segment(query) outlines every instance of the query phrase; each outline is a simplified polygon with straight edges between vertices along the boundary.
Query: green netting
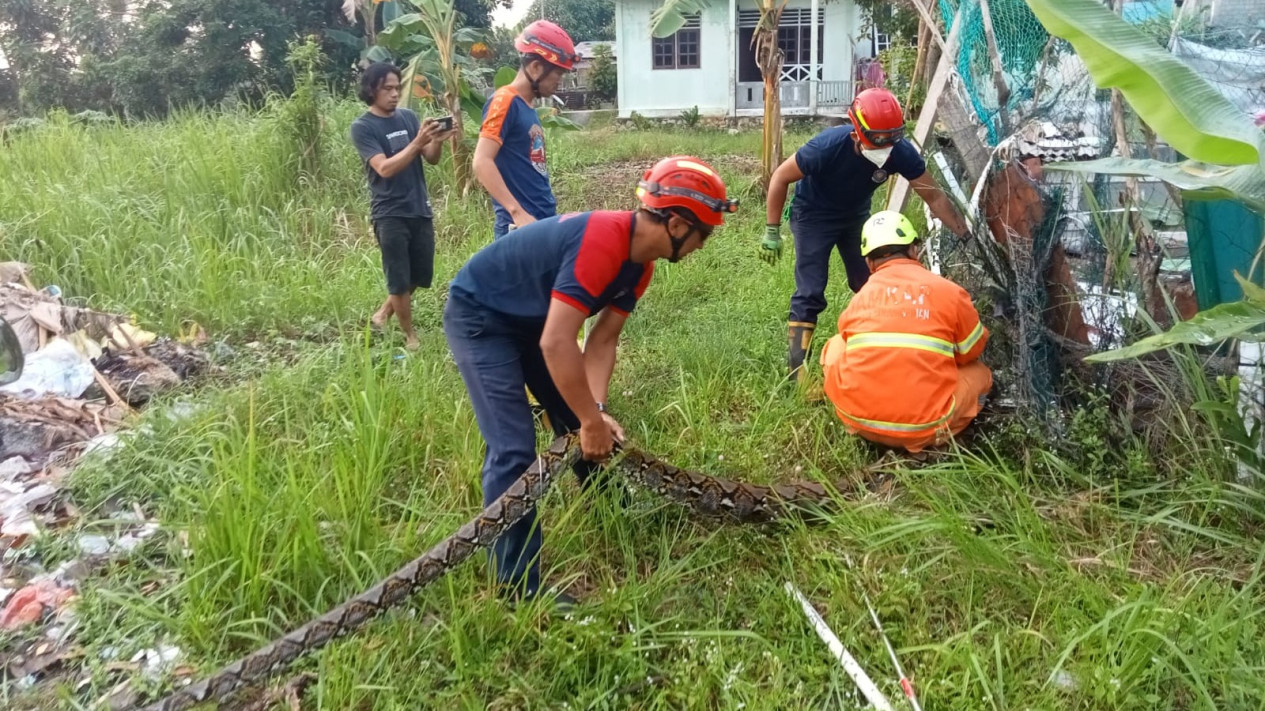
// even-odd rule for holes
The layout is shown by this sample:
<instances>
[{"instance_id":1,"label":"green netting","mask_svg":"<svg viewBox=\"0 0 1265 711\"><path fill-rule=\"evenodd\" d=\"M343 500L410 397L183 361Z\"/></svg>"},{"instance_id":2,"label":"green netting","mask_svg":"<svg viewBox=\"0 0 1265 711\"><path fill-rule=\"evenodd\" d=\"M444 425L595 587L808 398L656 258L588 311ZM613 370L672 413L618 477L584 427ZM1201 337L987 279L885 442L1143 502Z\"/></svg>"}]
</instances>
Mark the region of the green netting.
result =
<instances>
[{"instance_id":1,"label":"green netting","mask_svg":"<svg viewBox=\"0 0 1265 711\"><path fill-rule=\"evenodd\" d=\"M1000 120L1003 109L1012 110L1035 96L1038 80L1037 69L1050 36L1023 0L990 0L989 7L997 51L1010 94L1005 103L1000 102L993 78L994 70L987 38L983 11L978 0L939 0L939 7L947 27L951 28L960 6L962 27L959 32L960 49L957 58L957 70L970 103L986 130L989 145L997 145L1007 131Z\"/></svg>"}]
</instances>

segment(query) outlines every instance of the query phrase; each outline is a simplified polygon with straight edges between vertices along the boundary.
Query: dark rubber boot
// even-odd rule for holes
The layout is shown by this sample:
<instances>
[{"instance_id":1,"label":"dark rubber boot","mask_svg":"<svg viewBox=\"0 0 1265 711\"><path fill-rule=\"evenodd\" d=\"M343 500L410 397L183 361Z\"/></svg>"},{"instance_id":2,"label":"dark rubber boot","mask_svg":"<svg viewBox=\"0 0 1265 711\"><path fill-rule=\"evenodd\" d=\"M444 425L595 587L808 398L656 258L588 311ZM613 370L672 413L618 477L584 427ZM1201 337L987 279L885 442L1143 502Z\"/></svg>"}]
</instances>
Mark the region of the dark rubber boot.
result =
<instances>
[{"instance_id":1,"label":"dark rubber boot","mask_svg":"<svg viewBox=\"0 0 1265 711\"><path fill-rule=\"evenodd\" d=\"M815 324L803 322L788 322L788 339L789 343L788 358L788 379L801 380L805 377L804 368L810 357L812 340L815 329Z\"/></svg>"}]
</instances>

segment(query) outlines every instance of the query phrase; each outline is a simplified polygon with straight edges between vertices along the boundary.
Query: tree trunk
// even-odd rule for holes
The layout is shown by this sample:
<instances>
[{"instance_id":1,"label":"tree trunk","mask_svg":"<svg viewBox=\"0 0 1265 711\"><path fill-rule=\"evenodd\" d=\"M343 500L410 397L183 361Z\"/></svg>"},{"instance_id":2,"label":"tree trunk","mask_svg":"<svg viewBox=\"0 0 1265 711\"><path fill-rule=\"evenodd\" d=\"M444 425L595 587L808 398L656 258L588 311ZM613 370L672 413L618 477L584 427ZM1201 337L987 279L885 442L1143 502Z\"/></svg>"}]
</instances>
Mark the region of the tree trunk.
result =
<instances>
[{"instance_id":1,"label":"tree trunk","mask_svg":"<svg viewBox=\"0 0 1265 711\"><path fill-rule=\"evenodd\" d=\"M782 162L782 122L780 102L780 84L778 75L780 64L772 73L764 74L764 106L763 129L762 170L763 185L767 189L773 172Z\"/></svg>"},{"instance_id":2,"label":"tree trunk","mask_svg":"<svg viewBox=\"0 0 1265 711\"><path fill-rule=\"evenodd\" d=\"M783 55L777 43L777 30L786 0L762 0L760 20L752 39L756 61L762 75L764 85L762 163L762 186L767 191L772 174L782 161L782 122L780 100L780 74Z\"/></svg>"},{"instance_id":3,"label":"tree trunk","mask_svg":"<svg viewBox=\"0 0 1265 711\"><path fill-rule=\"evenodd\" d=\"M1019 243L1016 247L1030 256L1033 251L1034 237L1045 218L1045 207L1034 180L1014 162L990 174L980 209L993 238L999 245L1008 246L1013 240ZM1018 279L1043 279L1047 300L1047 310L1043 315L1046 326L1058 336L1085 345L1089 345L1088 331L1079 302L1075 280L1061 245L1053 247L1049 266L1043 275L1024 273L1019 264L1014 265ZM1013 255L1014 251L1008 248L1007 255Z\"/></svg>"},{"instance_id":4,"label":"tree trunk","mask_svg":"<svg viewBox=\"0 0 1265 711\"><path fill-rule=\"evenodd\" d=\"M459 83L456 89L444 92L449 111L453 117L453 126L456 132L454 136L450 139L453 158L454 174L454 185L459 195L468 196L472 182L471 158L468 153L465 141L463 115L460 98Z\"/></svg>"},{"instance_id":5,"label":"tree trunk","mask_svg":"<svg viewBox=\"0 0 1265 711\"><path fill-rule=\"evenodd\" d=\"M377 10L376 4L370 0L357 0L356 7L360 14L363 22L364 28L365 47L372 47L376 45L376 35L375 18ZM367 60L361 60L367 64Z\"/></svg>"}]
</instances>

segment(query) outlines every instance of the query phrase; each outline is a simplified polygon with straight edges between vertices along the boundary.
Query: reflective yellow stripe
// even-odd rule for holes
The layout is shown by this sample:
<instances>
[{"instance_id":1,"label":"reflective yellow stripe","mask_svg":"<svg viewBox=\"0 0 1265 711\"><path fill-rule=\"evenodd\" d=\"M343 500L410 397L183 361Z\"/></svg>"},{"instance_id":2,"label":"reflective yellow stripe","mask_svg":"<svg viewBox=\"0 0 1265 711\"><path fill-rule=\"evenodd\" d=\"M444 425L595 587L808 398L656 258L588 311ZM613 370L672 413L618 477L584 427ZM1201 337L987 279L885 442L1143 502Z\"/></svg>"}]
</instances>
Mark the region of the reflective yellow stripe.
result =
<instances>
[{"instance_id":1,"label":"reflective yellow stripe","mask_svg":"<svg viewBox=\"0 0 1265 711\"><path fill-rule=\"evenodd\" d=\"M847 350L878 347L916 349L934 353L952 358L954 354L954 345L942 339L917 334L876 332L856 335L846 339Z\"/></svg>"},{"instance_id":2,"label":"reflective yellow stripe","mask_svg":"<svg viewBox=\"0 0 1265 711\"><path fill-rule=\"evenodd\" d=\"M949 411L943 416L931 422L919 424L911 424L887 422L862 418L849 414L837 407L838 414L845 418L870 429L881 432L889 432L901 434L908 434L919 433L926 430L934 430L948 421L953 414L956 406L955 400L950 403Z\"/></svg>"},{"instance_id":3,"label":"reflective yellow stripe","mask_svg":"<svg viewBox=\"0 0 1265 711\"><path fill-rule=\"evenodd\" d=\"M968 353L978 342L982 337L984 332L982 322L979 322L968 337L956 345L957 352L963 354Z\"/></svg>"},{"instance_id":4,"label":"reflective yellow stripe","mask_svg":"<svg viewBox=\"0 0 1265 711\"><path fill-rule=\"evenodd\" d=\"M715 173L707 167L699 163L692 161L677 161L677 166L681 168L689 168L709 176L715 177Z\"/></svg>"},{"instance_id":5,"label":"reflective yellow stripe","mask_svg":"<svg viewBox=\"0 0 1265 711\"><path fill-rule=\"evenodd\" d=\"M853 112L862 129L866 130L870 130L868 123L859 108Z\"/></svg>"}]
</instances>

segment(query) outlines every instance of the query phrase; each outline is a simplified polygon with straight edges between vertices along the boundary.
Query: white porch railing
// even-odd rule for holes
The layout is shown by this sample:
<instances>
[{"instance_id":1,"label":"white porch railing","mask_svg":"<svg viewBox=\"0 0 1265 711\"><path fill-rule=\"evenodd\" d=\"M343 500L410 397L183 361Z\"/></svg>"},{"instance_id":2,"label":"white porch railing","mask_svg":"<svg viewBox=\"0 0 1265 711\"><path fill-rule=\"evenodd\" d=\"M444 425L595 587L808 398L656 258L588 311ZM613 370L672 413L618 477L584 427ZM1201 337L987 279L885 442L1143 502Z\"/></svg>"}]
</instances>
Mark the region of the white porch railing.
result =
<instances>
[{"instance_id":1,"label":"white porch railing","mask_svg":"<svg viewBox=\"0 0 1265 711\"><path fill-rule=\"evenodd\" d=\"M843 108L848 106L853 98L853 83L847 80L817 82L817 102L818 108Z\"/></svg>"},{"instance_id":2,"label":"white porch railing","mask_svg":"<svg viewBox=\"0 0 1265 711\"><path fill-rule=\"evenodd\" d=\"M810 104L809 98L810 82L781 82L779 91L782 108L808 108ZM736 109L758 109L763 108L763 98L764 84L760 82L739 82L737 86L737 96Z\"/></svg>"},{"instance_id":3,"label":"white porch railing","mask_svg":"<svg viewBox=\"0 0 1265 711\"><path fill-rule=\"evenodd\" d=\"M817 105L818 109L842 109L852 101L852 82L847 80L835 81L801 82L781 82L780 87L780 101L783 109L807 109L811 107L811 92L816 91ZM736 86L736 106L737 110L763 109L763 82L739 82Z\"/></svg>"}]
</instances>

